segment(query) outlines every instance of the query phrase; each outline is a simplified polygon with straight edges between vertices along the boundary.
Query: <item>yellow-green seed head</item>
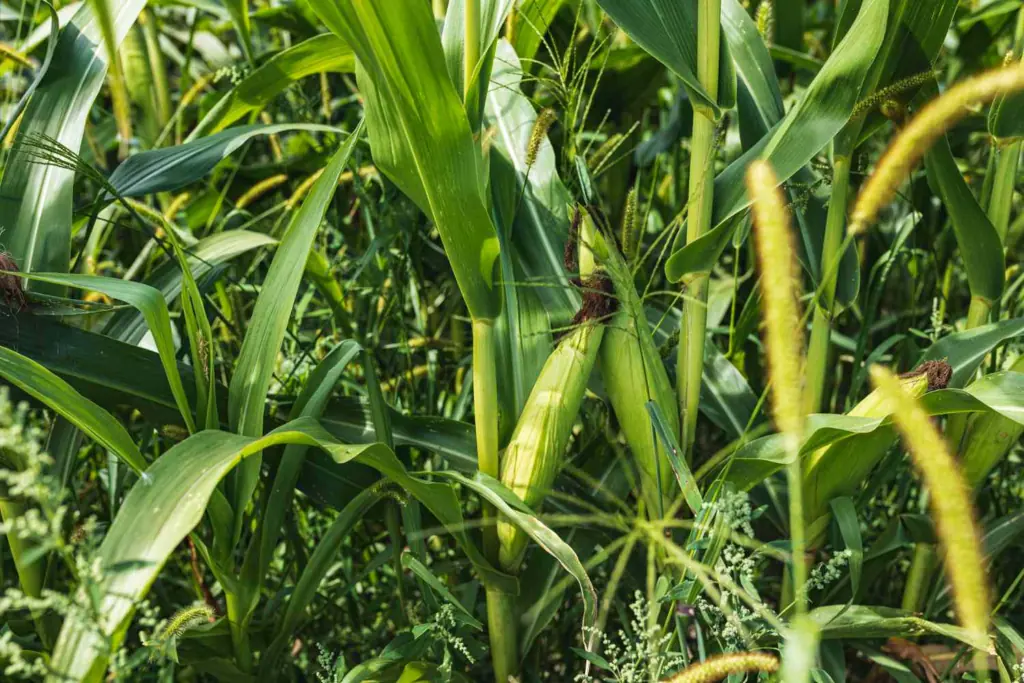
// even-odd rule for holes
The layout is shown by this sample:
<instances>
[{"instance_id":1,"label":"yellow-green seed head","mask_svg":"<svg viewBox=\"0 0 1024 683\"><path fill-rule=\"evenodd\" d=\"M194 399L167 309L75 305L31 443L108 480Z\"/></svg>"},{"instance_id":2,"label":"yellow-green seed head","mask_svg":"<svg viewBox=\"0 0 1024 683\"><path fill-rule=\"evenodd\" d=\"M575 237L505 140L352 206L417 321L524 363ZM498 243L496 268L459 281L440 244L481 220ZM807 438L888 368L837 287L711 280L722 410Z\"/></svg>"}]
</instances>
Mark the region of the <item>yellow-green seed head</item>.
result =
<instances>
[{"instance_id":1,"label":"yellow-green seed head","mask_svg":"<svg viewBox=\"0 0 1024 683\"><path fill-rule=\"evenodd\" d=\"M903 183L937 139L971 112L970 107L991 102L1001 95L1024 89L1024 65L1013 64L964 80L927 104L902 130L892 142L858 195L850 221L849 232L855 235L863 233L876 219L879 213L893 198Z\"/></svg>"},{"instance_id":2,"label":"yellow-green seed head","mask_svg":"<svg viewBox=\"0 0 1024 683\"><path fill-rule=\"evenodd\" d=\"M772 403L776 425L789 441L798 443L803 430L802 391L803 327L797 301L798 274L788 208L774 172L767 162L759 161L751 164L747 177L747 188L753 204L757 250L761 274L763 320L772 392Z\"/></svg>"},{"instance_id":3,"label":"yellow-green seed head","mask_svg":"<svg viewBox=\"0 0 1024 683\"><path fill-rule=\"evenodd\" d=\"M779 659L772 654L753 652L741 652L721 655L711 657L703 662L695 663L678 673L663 679L662 683L713 683L724 679L733 674L756 673L773 673L779 670Z\"/></svg>"},{"instance_id":4,"label":"yellow-green seed head","mask_svg":"<svg viewBox=\"0 0 1024 683\"><path fill-rule=\"evenodd\" d=\"M527 166L531 166L535 163L542 143L547 137L548 132L551 126L557 119L557 115L554 109L549 108L545 108L538 115L535 121L528 143L526 153L526 160Z\"/></svg>"},{"instance_id":5,"label":"yellow-green seed head","mask_svg":"<svg viewBox=\"0 0 1024 683\"><path fill-rule=\"evenodd\" d=\"M929 498L937 534L943 548L947 570L960 623L980 644L987 636L990 609L982 549L967 485L943 438L917 400L904 391L898 378L882 366L872 366L871 371L872 382L892 405L894 420L903 437L912 459L930 492Z\"/></svg>"}]
</instances>

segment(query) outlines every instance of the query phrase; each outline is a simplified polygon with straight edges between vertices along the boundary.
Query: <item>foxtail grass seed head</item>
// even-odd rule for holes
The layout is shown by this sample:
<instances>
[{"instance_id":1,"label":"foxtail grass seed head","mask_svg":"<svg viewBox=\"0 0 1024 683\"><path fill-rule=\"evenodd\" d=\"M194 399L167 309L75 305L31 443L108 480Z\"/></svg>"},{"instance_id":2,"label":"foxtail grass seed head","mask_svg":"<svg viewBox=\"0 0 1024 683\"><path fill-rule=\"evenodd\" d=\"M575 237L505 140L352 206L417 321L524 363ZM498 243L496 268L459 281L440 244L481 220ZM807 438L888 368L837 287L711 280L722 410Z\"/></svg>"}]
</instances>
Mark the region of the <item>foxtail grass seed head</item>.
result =
<instances>
[{"instance_id":1,"label":"foxtail grass seed head","mask_svg":"<svg viewBox=\"0 0 1024 683\"><path fill-rule=\"evenodd\" d=\"M849 232L854 235L862 234L876 219L880 211L892 200L899 188L936 140L954 125L970 113L970 107L991 102L1001 95L1024 89L1024 65L1013 64L964 80L927 104L906 126L892 142L859 194L852 213Z\"/></svg>"},{"instance_id":2,"label":"foxtail grass seed head","mask_svg":"<svg viewBox=\"0 0 1024 683\"><path fill-rule=\"evenodd\" d=\"M546 139L549 129L557 119L556 111L551 108L545 108L538 115L535 121L528 143L526 153L526 162L528 167L533 165L536 161L542 142Z\"/></svg>"},{"instance_id":3,"label":"foxtail grass seed head","mask_svg":"<svg viewBox=\"0 0 1024 683\"><path fill-rule=\"evenodd\" d=\"M762 0L757 8L756 15L756 24L758 32L766 45L771 45L774 32L774 10L772 0Z\"/></svg>"},{"instance_id":4,"label":"foxtail grass seed head","mask_svg":"<svg viewBox=\"0 0 1024 683\"><path fill-rule=\"evenodd\" d=\"M893 407L893 418L904 439L913 461L930 491L929 499L936 525L936 531L944 551L946 566L960 623L980 641L986 637L990 610L983 556L968 489L959 467L950 454L945 441L919 403L904 391L898 378L885 368L876 365L871 368L871 380Z\"/></svg>"},{"instance_id":5,"label":"foxtail grass seed head","mask_svg":"<svg viewBox=\"0 0 1024 683\"><path fill-rule=\"evenodd\" d=\"M663 679L662 683L713 683L724 679L734 674L755 673L773 673L779 670L779 661L777 657L768 653L748 652L740 652L714 656L702 662L693 664L682 671L667 678Z\"/></svg>"},{"instance_id":6,"label":"foxtail grass seed head","mask_svg":"<svg viewBox=\"0 0 1024 683\"><path fill-rule=\"evenodd\" d=\"M935 71L926 71L900 80L875 92L870 96L858 102L853 111L851 119L868 113L875 109L883 106L886 102L897 99L899 95L918 88L932 81L935 77Z\"/></svg>"},{"instance_id":7,"label":"foxtail grass seed head","mask_svg":"<svg viewBox=\"0 0 1024 683\"><path fill-rule=\"evenodd\" d=\"M637 219L637 213L638 195L637 188L633 187L628 194L623 212L620 241L623 254L628 262L632 261L635 252L639 242Z\"/></svg>"},{"instance_id":8,"label":"foxtail grass seed head","mask_svg":"<svg viewBox=\"0 0 1024 683\"><path fill-rule=\"evenodd\" d=\"M777 176L767 162L760 161L752 163L747 174L747 188L753 203L758 259L760 264L763 298L762 302L769 371L772 387L774 417L778 428L790 440L799 440L802 431L803 415L801 407L803 342L802 325L797 302L798 274L789 215L784 196L778 186Z\"/></svg>"}]
</instances>

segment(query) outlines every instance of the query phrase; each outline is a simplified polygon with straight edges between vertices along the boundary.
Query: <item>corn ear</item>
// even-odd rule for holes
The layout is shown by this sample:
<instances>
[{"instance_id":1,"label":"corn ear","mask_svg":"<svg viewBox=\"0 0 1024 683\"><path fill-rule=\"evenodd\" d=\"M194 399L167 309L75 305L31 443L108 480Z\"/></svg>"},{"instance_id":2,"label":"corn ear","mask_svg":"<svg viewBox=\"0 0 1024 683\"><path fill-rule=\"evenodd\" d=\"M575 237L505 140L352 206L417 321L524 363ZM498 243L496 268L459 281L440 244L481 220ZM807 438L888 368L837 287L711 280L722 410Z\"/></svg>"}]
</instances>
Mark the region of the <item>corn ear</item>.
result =
<instances>
[{"instance_id":1,"label":"corn ear","mask_svg":"<svg viewBox=\"0 0 1024 683\"><path fill-rule=\"evenodd\" d=\"M673 434L679 434L679 413L673 389L653 338L643 305L635 287L631 270L614 245L608 245L605 265L619 301L619 310L610 320L600 350L600 371L604 386L640 475L640 487L650 518L659 517L672 499L672 491L678 488L673 481L673 470L666 450L654 432L646 404L652 400L657 403Z\"/></svg>"},{"instance_id":2,"label":"corn ear","mask_svg":"<svg viewBox=\"0 0 1024 683\"><path fill-rule=\"evenodd\" d=\"M536 509L549 491L560 468L597 354L604 331L604 325L591 321L582 324L561 341L545 364L524 408L502 460L501 481L530 507ZM498 527L500 565L507 570L515 570L520 563L526 548L527 536L515 526L499 520Z\"/></svg>"},{"instance_id":3,"label":"corn ear","mask_svg":"<svg viewBox=\"0 0 1024 683\"><path fill-rule=\"evenodd\" d=\"M817 450L804 460L804 498L809 544L813 549L823 541L831 516L829 505L831 500L854 493L893 444L896 437L893 427L883 426L864 438L847 439ZM900 378L901 389L912 398L919 398L929 391L946 387L952 371L949 365L942 360L925 363ZM875 389L847 413L848 417L885 418L893 413L894 404L881 390Z\"/></svg>"},{"instance_id":4,"label":"corn ear","mask_svg":"<svg viewBox=\"0 0 1024 683\"><path fill-rule=\"evenodd\" d=\"M604 321L600 315L594 315L606 298L604 293L593 289L586 291L578 325L560 341L545 363L520 415L502 459L500 476L501 482L532 508L539 508L550 489L562 465L563 459L605 331ZM499 564L507 571L515 571L523 560L528 538L524 532L506 521L498 519ZM584 217L578 261L582 278L592 284L594 275L599 273L592 247L598 236L590 217Z\"/></svg>"}]
</instances>

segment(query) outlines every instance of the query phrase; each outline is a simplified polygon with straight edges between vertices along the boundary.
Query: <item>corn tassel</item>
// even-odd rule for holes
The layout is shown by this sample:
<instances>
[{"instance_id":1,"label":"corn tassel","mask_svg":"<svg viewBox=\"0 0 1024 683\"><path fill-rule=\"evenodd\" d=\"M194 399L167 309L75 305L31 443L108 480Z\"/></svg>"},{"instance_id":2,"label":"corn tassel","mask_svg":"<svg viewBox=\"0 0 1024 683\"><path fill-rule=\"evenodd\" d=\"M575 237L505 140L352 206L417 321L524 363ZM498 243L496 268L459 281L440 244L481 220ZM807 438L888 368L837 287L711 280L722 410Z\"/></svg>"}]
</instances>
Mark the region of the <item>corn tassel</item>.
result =
<instances>
[{"instance_id":1,"label":"corn tassel","mask_svg":"<svg viewBox=\"0 0 1024 683\"><path fill-rule=\"evenodd\" d=\"M804 487L805 519L808 525L809 547L817 547L824 539L830 519L829 502L838 497L852 495L882 458L895 441L895 433L891 427L885 425L866 437L847 439L818 450L805 459ZM953 371L945 361L930 361L900 378L903 391L914 398L919 398L929 391L945 388ZM876 389L847 413L850 417L885 418L892 414L894 406L880 390Z\"/></svg>"}]
</instances>

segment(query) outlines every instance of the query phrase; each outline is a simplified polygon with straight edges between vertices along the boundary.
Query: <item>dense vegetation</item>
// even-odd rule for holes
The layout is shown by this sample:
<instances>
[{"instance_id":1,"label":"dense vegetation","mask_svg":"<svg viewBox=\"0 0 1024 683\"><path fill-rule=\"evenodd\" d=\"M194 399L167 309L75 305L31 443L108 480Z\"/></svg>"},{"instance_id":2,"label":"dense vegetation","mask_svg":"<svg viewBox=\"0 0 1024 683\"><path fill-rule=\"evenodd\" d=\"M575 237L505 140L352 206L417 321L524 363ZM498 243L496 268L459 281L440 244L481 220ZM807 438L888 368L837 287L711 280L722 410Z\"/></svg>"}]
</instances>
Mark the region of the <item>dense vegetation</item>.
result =
<instances>
[{"instance_id":1,"label":"dense vegetation","mask_svg":"<svg viewBox=\"0 0 1024 683\"><path fill-rule=\"evenodd\" d=\"M1024 2L1017 0L77 0L0 1L0 517L0 679L62 681L617 681L1024 681L1024 478L1019 441L1024 431L1024 283L1019 162L1024 131Z\"/></svg>"}]
</instances>

